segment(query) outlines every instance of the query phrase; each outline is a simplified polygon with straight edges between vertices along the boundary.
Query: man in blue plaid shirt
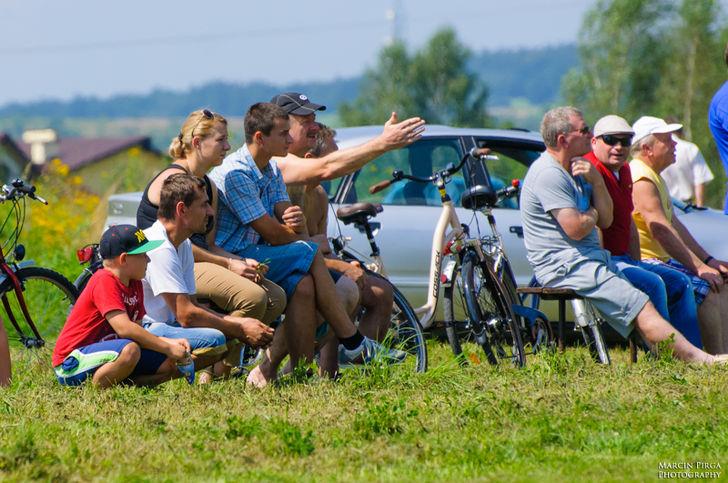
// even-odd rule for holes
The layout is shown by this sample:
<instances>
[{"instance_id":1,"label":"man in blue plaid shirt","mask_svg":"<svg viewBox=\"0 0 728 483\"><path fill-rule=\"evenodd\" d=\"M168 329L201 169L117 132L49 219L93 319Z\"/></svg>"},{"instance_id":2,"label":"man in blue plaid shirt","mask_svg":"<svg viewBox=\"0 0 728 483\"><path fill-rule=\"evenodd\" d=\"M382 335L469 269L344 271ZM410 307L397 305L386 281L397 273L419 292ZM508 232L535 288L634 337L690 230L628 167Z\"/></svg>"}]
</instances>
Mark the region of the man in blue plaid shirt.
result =
<instances>
[{"instance_id":1,"label":"man in blue plaid shirt","mask_svg":"<svg viewBox=\"0 0 728 483\"><path fill-rule=\"evenodd\" d=\"M407 355L403 352L386 348L375 341L361 335L348 316L336 293L335 286L316 244L308 241L305 217L300 207L292 206L288 198L282 176L272 156L286 156L291 141L288 114L276 104L258 103L250 107L244 120L245 145L227 157L220 166L213 169L209 175L219 189L218 218L216 241L218 246L228 251L269 265L268 278L282 287L289 297L285 323L276 333L264 360L248 376L248 383L261 387L275 379L278 365L288 352L293 368L302 357L310 362L313 358L315 328L318 323L317 312L321 313L341 343L343 358L350 362L364 362L379 356L399 362Z\"/></svg>"}]
</instances>

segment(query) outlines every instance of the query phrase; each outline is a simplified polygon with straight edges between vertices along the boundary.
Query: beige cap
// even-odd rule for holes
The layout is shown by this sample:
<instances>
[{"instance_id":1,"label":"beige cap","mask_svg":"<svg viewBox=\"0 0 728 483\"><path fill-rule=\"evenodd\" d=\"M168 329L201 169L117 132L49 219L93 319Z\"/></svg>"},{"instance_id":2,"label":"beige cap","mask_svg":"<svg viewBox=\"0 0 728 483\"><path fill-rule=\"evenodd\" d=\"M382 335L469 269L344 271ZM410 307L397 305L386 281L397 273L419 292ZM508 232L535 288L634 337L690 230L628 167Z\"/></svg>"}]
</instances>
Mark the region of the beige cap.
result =
<instances>
[{"instance_id":1,"label":"beige cap","mask_svg":"<svg viewBox=\"0 0 728 483\"><path fill-rule=\"evenodd\" d=\"M594 137L611 134L633 134L634 131L627 121L621 117L616 115L607 115L598 120L595 125L593 131Z\"/></svg>"}]
</instances>

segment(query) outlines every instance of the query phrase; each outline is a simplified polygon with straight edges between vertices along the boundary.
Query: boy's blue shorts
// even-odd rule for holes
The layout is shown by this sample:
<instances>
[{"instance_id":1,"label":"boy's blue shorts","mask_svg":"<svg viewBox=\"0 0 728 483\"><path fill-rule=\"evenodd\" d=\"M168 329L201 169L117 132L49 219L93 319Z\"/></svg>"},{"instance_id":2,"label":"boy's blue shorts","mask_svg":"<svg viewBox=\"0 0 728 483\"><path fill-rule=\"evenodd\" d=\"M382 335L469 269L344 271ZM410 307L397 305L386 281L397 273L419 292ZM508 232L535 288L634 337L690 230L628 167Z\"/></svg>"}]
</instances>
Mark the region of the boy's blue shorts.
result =
<instances>
[{"instance_id":1,"label":"boy's blue shorts","mask_svg":"<svg viewBox=\"0 0 728 483\"><path fill-rule=\"evenodd\" d=\"M77 386L93 375L98 368L105 364L116 360L125 346L133 341L129 339L110 339L80 347L71 352L60 365L53 368L58 380L62 385ZM161 365L167 359L166 355L157 352L142 348L140 358L131 375L151 375L156 373Z\"/></svg>"}]
</instances>

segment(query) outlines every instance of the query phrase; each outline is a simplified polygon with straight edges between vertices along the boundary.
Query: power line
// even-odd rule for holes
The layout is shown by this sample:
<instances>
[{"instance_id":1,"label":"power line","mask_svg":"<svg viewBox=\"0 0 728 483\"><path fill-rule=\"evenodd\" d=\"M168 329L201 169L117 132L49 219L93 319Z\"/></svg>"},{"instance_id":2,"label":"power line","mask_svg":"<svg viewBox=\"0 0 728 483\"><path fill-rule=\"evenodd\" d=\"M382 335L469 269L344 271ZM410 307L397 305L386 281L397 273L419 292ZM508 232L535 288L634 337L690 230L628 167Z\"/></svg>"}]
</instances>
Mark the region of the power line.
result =
<instances>
[{"instance_id":1,"label":"power line","mask_svg":"<svg viewBox=\"0 0 728 483\"><path fill-rule=\"evenodd\" d=\"M0 47L0 55L54 54L64 52L78 52L101 49L113 49L144 46L154 46L196 43L204 43L237 38L263 38L273 36L289 37L298 35L334 31L345 31L364 28L381 27L385 25L380 18L362 21L342 22L304 26L293 29L289 27L263 28L217 34L175 35L130 39L60 44L44 44L10 47ZM471 21L489 18L488 13L509 10L521 3L529 3L513 0L510 4L491 5L482 9L470 9L458 11L459 17L463 20ZM398 31L398 38L402 36L402 4L395 0L393 9L399 18L393 19L395 24L389 28ZM542 6L550 8L571 5L579 2L574 0L553 0ZM431 20L431 16L424 15L408 16L408 20L416 22ZM484 23L484 28L487 27L488 19Z\"/></svg>"},{"instance_id":2,"label":"power line","mask_svg":"<svg viewBox=\"0 0 728 483\"><path fill-rule=\"evenodd\" d=\"M141 46L190 43L210 42L227 39L238 38L261 38L273 36L288 36L321 32L324 28L326 32L333 31L349 30L356 28L379 26L383 24L381 20L363 21L322 25L311 25L293 30L288 27L266 28L217 34L191 35L183 35L152 37L140 39L133 39L62 44L43 44L19 47L0 48L0 55L29 54L48 54L52 53L82 51L98 49L120 48Z\"/></svg>"}]
</instances>

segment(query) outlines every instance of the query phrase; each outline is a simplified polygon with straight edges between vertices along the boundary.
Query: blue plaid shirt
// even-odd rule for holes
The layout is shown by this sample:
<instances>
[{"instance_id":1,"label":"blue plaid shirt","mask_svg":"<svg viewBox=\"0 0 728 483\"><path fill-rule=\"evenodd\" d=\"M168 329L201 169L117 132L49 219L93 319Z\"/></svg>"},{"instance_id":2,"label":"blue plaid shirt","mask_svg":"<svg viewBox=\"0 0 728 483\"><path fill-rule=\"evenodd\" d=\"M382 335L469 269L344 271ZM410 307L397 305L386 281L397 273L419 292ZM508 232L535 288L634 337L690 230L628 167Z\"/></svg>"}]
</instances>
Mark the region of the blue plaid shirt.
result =
<instances>
[{"instance_id":1,"label":"blue plaid shirt","mask_svg":"<svg viewBox=\"0 0 728 483\"><path fill-rule=\"evenodd\" d=\"M216 244L227 251L237 254L247 247L259 243L261 237L249 224L267 214L275 218L274 208L276 203L289 201L282 175L273 159L260 171L256 165L246 145L228 155L220 166L214 168L208 175L218 188L219 196L217 215L217 223Z\"/></svg>"}]
</instances>

